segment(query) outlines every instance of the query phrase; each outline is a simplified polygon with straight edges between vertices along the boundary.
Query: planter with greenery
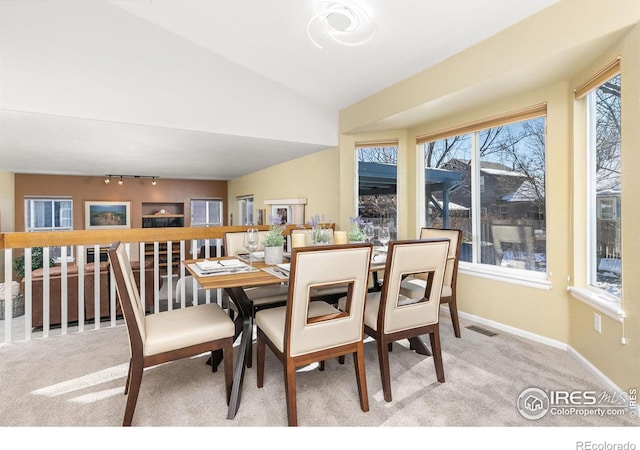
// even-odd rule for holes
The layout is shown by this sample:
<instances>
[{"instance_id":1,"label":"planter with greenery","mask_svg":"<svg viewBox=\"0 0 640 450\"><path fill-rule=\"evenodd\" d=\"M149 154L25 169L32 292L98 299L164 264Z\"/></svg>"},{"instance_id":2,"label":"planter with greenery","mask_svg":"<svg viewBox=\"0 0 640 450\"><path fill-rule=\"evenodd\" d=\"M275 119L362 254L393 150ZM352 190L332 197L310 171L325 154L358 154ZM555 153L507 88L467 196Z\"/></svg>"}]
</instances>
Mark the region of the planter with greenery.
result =
<instances>
[{"instance_id":1,"label":"planter with greenery","mask_svg":"<svg viewBox=\"0 0 640 450\"><path fill-rule=\"evenodd\" d=\"M285 238L284 238L283 234L285 227L282 225L280 216L275 215L269 217L271 224L264 241L265 253L265 264L270 265L279 264L283 262L283 255Z\"/></svg>"},{"instance_id":2,"label":"planter with greenery","mask_svg":"<svg viewBox=\"0 0 640 450\"><path fill-rule=\"evenodd\" d=\"M43 251L42 247L33 247L31 253L32 271L44 267L44 262ZM13 269L18 279L24 278L25 272L25 261L24 254L13 259ZM55 265L54 259L49 258L49 268Z\"/></svg>"}]
</instances>

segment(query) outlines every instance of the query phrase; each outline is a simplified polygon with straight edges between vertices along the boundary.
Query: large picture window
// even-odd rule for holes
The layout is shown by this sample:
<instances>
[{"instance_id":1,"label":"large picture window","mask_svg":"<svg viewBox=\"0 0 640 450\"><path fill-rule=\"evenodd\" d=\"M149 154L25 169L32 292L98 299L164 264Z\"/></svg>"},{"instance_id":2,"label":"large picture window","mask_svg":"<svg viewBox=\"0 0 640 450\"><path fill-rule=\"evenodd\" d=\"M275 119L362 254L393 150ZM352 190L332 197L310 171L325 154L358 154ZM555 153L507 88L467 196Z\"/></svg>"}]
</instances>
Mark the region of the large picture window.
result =
<instances>
[{"instance_id":1,"label":"large picture window","mask_svg":"<svg viewBox=\"0 0 640 450\"><path fill-rule=\"evenodd\" d=\"M398 146L397 141L389 141L385 142L373 142L356 144L356 149L358 177L358 214L364 222L374 224L376 239L380 226L389 227L391 241L397 239L397 168Z\"/></svg>"},{"instance_id":2,"label":"large picture window","mask_svg":"<svg viewBox=\"0 0 640 450\"><path fill-rule=\"evenodd\" d=\"M429 227L462 229L463 237L460 259L467 262L535 272L546 272L545 168L545 135L546 105L537 105L521 111L445 132L419 138L418 142L424 161L424 225Z\"/></svg>"},{"instance_id":3,"label":"large picture window","mask_svg":"<svg viewBox=\"0 0 640 450\"><path fill-rule=\"evenodd\" d=\"M621 204L621 76L618 74L600 84L587 95L589 170L588 182L589 216L587 221L589 228L589 282L590 286L619 298L622 290Z\"/></svg>"}]
</instances>

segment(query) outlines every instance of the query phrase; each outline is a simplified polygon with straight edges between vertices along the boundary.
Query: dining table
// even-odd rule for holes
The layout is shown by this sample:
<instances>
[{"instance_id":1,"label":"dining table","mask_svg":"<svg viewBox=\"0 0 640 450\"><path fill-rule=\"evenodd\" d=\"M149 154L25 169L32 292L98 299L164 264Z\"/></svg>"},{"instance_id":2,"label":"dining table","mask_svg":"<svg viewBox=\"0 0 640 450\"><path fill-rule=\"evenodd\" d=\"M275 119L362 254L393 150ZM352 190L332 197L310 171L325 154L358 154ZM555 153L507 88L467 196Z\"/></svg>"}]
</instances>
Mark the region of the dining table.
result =
<instances>
[{"instance_id":1,"label":"dining table","mask_svg":"<svg viewBox=\"0 0 640 450\"><path fill-rule=\"evenodd\" d=\"M233 419L238 411L241 399L244 374L248 361L249 348L252 344L254 320L252 312L252 304L244 289L250 287L288 283L288 271L276 266L267 265L264 261L254 261L250 265L243 259L232 257L218 257L212 258L183 260L182 262L187 270L205 290L224 289L237 309L237 315L234 319L235 327L235 338L241 337L234 367L232 390L227 413L227 419ZM378 279L378 272L384 271L386 263L386 252L379 248L374 248L370 269L373 279L371 290L378 290L382 289L382 283ZM410 340L411 349L421 354L427 355L431 354L421 339L415 338ZM213 365L217 365L222 359L220 354L209 362Z\"/></svg>"},{"instance_id":2,"label":"dining table","mask_svg":"<svg viewBox=\"0 0 640 450\"><path fill-rule=\"evenodd\" d=\"M205 290L216 289L224 289L237 308L237 315L234 320L235 326L235 338L241 335L241 338L234 368L232 390L228 408L227 419L234 419L240 404L244 374L249 347L252 343L253 331L253 320L251 300L246 295L245 288L249 287L283 283L289 281L285 271L276 271L275 266L268 266L262 261L253 261L251 265L245 263L237 258L231 257L218 257L220 258L197 259L186 260L182 262L188 271ZM201 269L204 263L210 263L214 269L216 265L220 265L219 269L205 270ZM216 358L210 364L218 364L220 358Z\"/></svg>"}]
</instances>

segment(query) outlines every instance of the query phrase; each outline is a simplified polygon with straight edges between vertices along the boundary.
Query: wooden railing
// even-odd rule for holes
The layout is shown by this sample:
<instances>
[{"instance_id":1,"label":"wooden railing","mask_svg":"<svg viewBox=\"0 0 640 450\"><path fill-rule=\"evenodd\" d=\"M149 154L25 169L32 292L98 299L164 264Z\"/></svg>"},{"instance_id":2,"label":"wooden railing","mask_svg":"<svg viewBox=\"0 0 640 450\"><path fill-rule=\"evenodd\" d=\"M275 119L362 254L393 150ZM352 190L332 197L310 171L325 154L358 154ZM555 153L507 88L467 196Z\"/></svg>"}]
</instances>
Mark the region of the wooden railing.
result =
<instances>
[{"instance_id":1,"label":"wooden railing","mask_svg":"<svg viewBox=\"0 0 640 450\"><path fill-rule=\"evenodd\" d=\"M248 226L229 226L224 227L144 228L121 230L81 230L77 231L0 233L0 250L4 252L4 271L5 285L9 286L15 278L11 262L18 256L24 255L25 269L24 280L18 280L22 285L21 293L24 299L24 317L13 318L12 303L8 294L4 309L4 343L22 339L29 340L37 336L47 337L53 334L64 334L117 325L121 319L116 314L116 304L115 284L109 270L109 317L101 320L86 321L84 317L85 309L85 268L87 253L92 254L97 262L101 253L116 240L126 244L131 260L140 262L140 297L145 299L145 273L143 269L145 260L152 259L154 277L153 312L185 306L184 283L180 304L174 305L175 292L173 286L177 278L185 278L185 268L179 261L201 256L210 257L211 249L215 249L216 255L221 255L224 233L232 231L245 231ZM45 263L42 269L42 303L43 325L35 329L32 325L33 297L33 282L31 262L32 250L41 246L44 260L49 261L51 247L60 247L61 257L58 263L61 283L60 292L61 324L53 324L49 322L52 294L58 297L58 292L52 293L50 289L50 267ZM78 272L78 321L69 322L68 317L69 312L67 273L72 265ZM100 270L100 264L93 264L94 300L93 306L96 318L100 318L100 278L106 276ZM222 301L222 292L207 293L207 301ZM166 285L166 304L160 302L161 276ZM288 226L284 233L288 236L298 226ZM73 250L72 258L65 252L69 245ZM261 230L267 230L268 226L256 226ZM166 248L166 255L159 248ZM166 268L160 261L167 261ZM176 265L172 264L172 260L177 260Z\"/></svg>"}]
</instances>

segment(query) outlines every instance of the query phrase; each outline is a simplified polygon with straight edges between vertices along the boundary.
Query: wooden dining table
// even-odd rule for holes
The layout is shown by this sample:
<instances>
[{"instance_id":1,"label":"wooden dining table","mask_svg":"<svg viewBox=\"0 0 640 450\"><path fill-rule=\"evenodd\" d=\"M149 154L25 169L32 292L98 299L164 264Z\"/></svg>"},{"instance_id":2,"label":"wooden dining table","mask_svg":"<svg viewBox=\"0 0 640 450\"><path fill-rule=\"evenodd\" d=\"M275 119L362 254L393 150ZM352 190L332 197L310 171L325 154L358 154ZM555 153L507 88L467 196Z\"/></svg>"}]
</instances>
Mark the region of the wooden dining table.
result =
<instances>
[{"instance_id":1,"label":"wooden dining table","mask_svg":"<svg viewBox=\"0 0 640 450\"><path fill-rule=\"evenodd\" d=\"M236 306L238 314L234 321L236 326L235 338L241 334L241 339L235 363L232 390L226 419L234 419L240 404L244 374L249 347L252 343L253 327L252 305L244 290L247 287L275 284L286 282L287 278L275 275L265 270L271 267L260 261L253 261L253 268L258 269L250 272L242 270L232 273L233 267L229 268L229 273L210 275L203 275L195 264L205 260L203 259L182 261L188 271L204 289L224 289ZM212 262L237 259L231 257L207 258ZM210 364L219 364L218 357Z\"/></svg>"}]
</instances>

